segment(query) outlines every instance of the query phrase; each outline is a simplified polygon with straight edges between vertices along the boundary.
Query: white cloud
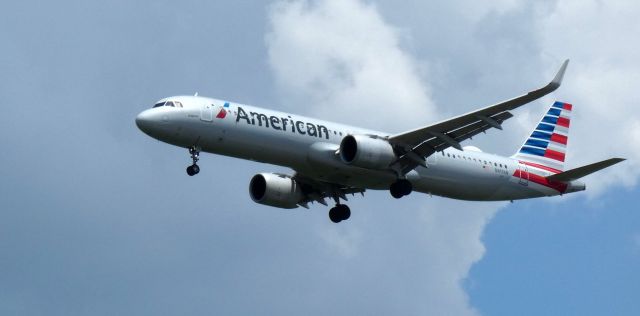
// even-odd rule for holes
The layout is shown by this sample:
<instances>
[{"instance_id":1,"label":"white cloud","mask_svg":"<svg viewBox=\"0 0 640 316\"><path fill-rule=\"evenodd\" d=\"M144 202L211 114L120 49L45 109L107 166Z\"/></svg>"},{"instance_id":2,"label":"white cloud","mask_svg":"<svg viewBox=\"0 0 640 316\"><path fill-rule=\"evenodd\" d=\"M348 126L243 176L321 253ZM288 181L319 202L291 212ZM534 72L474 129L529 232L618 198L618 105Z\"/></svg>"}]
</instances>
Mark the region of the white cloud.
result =
<instances>
[{"instance_id":1,"label":"white cloud","mask_svg":"<svg viewBox=\"0 0 640 316\"><path fill-rule=\"evenodd\" d=\"M633 1L620 1L612 2L572 0L558 2L551 12L540 12L536 29L541 48L540 56L568 56L572 58L572 64L566 78L565 83L558 94L567 97L567 101L574 103L575 108L570 140L569 161L570 166L577 166L612 157L622 157L630 160L585 179L588 183L590 197L596 196L608 188L622 185L634 186L640 173L640 108L638 102L636 87L640 85L640 48L637 44L636 38L640 31L640 26L637 22L637 17L640 12L640 3Z\"/></svg>"},{"instance_id":2,"label":"white cloud","mask_svg":"<svg viewBox=\"0 0 640 316\"><path fill-rule=\"evenodd\" d=\"M432 121L436 118L435 108L430 96L429 88L421 78L424 67L401 49L397 30L386 24L374 6L357 1L328 0L324 1L307 1L279 2L273 8L271 14L271 31L267 37L270 64L273 69L278 84L287 99L298 107L309 108L312 113L326 118L389 132L406 130Z\"/></svg>"},{"instance_id":3,"label":"white cloud","mask_svg":"<svg viewBox=\"0 0 640 316\"><path fill-rule=\"evenodd\" d=\"M438 109L431 98L425 63L418 61L401 48L399 32L382 18L375 6L358 0L328 0L324 1L285 1L277 3L271 10L271 31L267 36L270 64L285 102L298 103L313 115L382 130L397 131L409 129L436 120ZM432 314L473 315L478 313L469 304L467 295L461 285L473 264L482 258L485 249L480 239L485 226L502 204L472 204L438 198L425 200L424 194L415 200L401 201L404 208L409 202L413 208L423 210L421 219L412 227L403 227L409 232L411 240L416 243L420 253L406 256L416 261L406 273L420 284L419 302L412 307L413 311L428 312ZM357 221L350 221L349 229L358 233L346 234L339 228L320 229L321 239L337 253L347 258L358 257L359 247L369 247L379 233L378 227L388 225L378 213L375 219L359 212L357 216L367 223L359 225ZM386 203L394 203L398 209L398 201L386 201L373 207L384 210Z\"/></svg>"},{"instance_id":4,"label":"white cloud","mask_svg":"<svg viewBox=\"0 0 640 316\"><path fill-rule=\"evenodd\" d=\"M573 59L562 88L542 101L517 111L511 133L501 135L503 142L486 143L493 149L504 147L505 143L520 142L542 116L542 109L556 98L575 104L567 166L574 167L615 156L622 156L631 160L586 179L591 198L612 186L635 186L639 174L640 142L640 107L636 106L634 87L640 85L640 64L635 36L640 32L640 24L634 23L640 8L635 2L564 1L529 4L514 0L496 2L489 5L466 0L437 5L418 3L411 9L398 7L395 2L386 5L388 9L402 11L413 17L408 27L424 36L419 40L437 45L438 54L431 56L427 53L419 60L402 47L413 47L412 43L401 43L407 39L414 40L413 34L390 25L381 15L376 5L361 0L279 1L270 12L270 31L266 38L270 65L286 106L321 117L387 131L400 131L437 120L440 113L461 113L442 96L437 104L431 91L437 84L435 74L451 83L453 76L465 77L466 72L456 68L459 62L472 70L473 80L455 79L458 86L446 89L448 93L460 91L455 103L465 107L477 103L478 94L493 96L487 89L496 90L497 72L514 71L512 82L504 83L511 88L518 81L531 82L535 78L549 79L565 57ZM426 200L422 197L406 202L423 211L415 226L406 229L421 249L411 276L420 281L422 297L414 310L435 314L472 315L479 313L470 305L461 283L467 276L472 265L483 257L485 250L481 237L485 226L504 204L467 203L437 198ZM370 247L371 238L379 242L380 215L357 214L367 224L349 223L356 233L348 234L336 229L321 230L325 244L347 259L358 258L361 247ZM439 31L434 31L433 19L441 23L451 20L464 27L445 26ZM443 58L442 50L451 50L457 57L469 55L465 60ZM417 26L414 12L408 10L425 10L425 15ZM521 21L513 31L502 26ZM387 202L379 202L374 208L389 208ZM500 32L494 43L491 37L493 32ZM487 76L474 74L486 68ZM505 59L521 61L513 65Z\"/></svg>"}]
</instances>

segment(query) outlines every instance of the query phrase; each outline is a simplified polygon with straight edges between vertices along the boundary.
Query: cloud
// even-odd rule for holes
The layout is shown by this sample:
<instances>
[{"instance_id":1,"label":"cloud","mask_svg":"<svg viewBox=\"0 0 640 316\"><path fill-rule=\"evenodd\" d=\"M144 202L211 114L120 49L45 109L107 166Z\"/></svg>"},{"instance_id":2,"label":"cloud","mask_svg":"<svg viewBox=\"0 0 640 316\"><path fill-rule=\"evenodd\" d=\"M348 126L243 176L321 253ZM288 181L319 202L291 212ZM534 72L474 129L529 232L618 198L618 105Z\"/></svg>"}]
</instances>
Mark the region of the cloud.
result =
<instances>
[{"instance_id":1,"label":"cloud","mask_svg":"<svg viewBox=\"0 0 640 316\"><path fill-rule=\"evenodd\" d=\"M640 4L632 1L605 2L590 0L586 1L558 1L550 11L540 9L535 28L541 49L539 58L546 59L550 56L568 56L573 60L563 86L557 94L575 105L570 140L568 161L570 166L577 166L613 157L628 158L625 162L585 179L589 184L587 192L593 197L600 195L608 188L618 186L635 187L640 171L640 109L637 105L637 88L640 84L640 62L637 57L640 51L635 39L640 31L640 25L637 20Z\"/></svg>"},{"instance_id":2,"label":"cloud","mask_svg":"<svg viewBox=\"0 0 640 316\"><path fill-rule=\"evenodd\" d=\"M387 131L402 131L432 122L451 109L436 106L431 94L428 62L418 60L402 48L403 33L385 21L375 5L356 0L329 0L325 1L283 1L275 4L270 13L270 31L266 37L270 63L284 102L290 107L305 106L301 110L320 117ZM472 265L483 257L485 249L480 239L485 226L503 204L499 203L478 204L435 198L424 204L424 195L400 202L391 200L386 193L366 197L371 208L391 213L371 215L357 213L358 218L366 223L351 220L348 226L352 233L345 232L343 226L318 230L328 248L350 260L357 260L359 253L372 244L389 242L379 236L380 229L385 230L393 219L395 210L404 207L420 210L412 224L402 223L403 232L415 247L400 247L410 252L402 255L412 262L388 265L409 268L396 278L419 283L397 288L397 293L413 288L416 302L412 307L403 307L411 313L462 315L473 315L478 313L470 304L461 283L467 276ZM382 255L378 260L384 262L393 260ZM378 263L382 269L387 266L383 263ZM392 240L401 239L396 235ZM376 301L386 297L376 297Z\"/></svg>"},{"instance_id":3,"label":"cloud","mask_svg":"<svg viewBox=\"0 0 640 316\"><path fill-rule=\"evenodd\" d=\"M437 116L428 85L422 79L426 68L401 49L398 31L383 20L375 6L352 0L344 1L331 0L327 1L308 1L278 2L271 10L271 31L267 36L269 60L277 82L287 102L319 116L334 120L387 131L402 131L434 120Z\"/></svg>"}]
</instances>

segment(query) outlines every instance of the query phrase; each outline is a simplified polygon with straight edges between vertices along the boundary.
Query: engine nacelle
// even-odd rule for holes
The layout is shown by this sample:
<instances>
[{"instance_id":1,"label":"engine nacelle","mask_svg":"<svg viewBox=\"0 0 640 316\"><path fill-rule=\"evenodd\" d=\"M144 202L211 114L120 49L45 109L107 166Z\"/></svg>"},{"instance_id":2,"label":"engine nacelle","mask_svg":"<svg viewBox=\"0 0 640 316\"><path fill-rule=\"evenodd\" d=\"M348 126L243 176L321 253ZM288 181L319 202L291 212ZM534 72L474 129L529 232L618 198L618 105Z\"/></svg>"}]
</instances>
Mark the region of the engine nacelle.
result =
<instances>
[{"instance_id":1,"label":"engine nacelle","mask_svg":"<svg viewBox=\"0 0 640 316\"><path fill-rule=\"evenodd\" d=\"M252 200L257 203L280 208L290 209L297 208L299 203L303 200L304 196L299 184L295 180L288 176L270 173L262 173L254 176L250 181L249 192Z\"/></svg>"},{"instance_id":2,"label":"engine nacelle","mask_svg":"<svg viewBox=\"0 0 640 316\"><path fill-rule=\"evenodd\" d=\"M387 169L391 163L395 161L397 157L391 145L385 140L362 135L349 135L344 137L340 145L340 154L341 160L345 163L364 168L373 169Z\"/></svg>"}]
</instances>

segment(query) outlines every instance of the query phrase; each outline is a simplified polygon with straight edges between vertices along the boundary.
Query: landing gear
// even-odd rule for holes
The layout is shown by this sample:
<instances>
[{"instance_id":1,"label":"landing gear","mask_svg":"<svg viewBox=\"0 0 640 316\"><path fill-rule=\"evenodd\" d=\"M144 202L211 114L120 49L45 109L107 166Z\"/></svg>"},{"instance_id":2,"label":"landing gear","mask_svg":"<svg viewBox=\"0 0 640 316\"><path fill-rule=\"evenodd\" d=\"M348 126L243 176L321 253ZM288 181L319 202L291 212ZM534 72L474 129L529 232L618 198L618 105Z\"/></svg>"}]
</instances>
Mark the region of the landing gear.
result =
<instances>
[{"instance_id":1,"label":"landing gear","mask_svg":"<svg viewBox=\"0 0 640 316\"><path fill-rule=\"evenodd\" d=\"M413 188L411 182L405 179L400 179L390 185L390 192L393 197L397 199L398 199L404 196L411 194Z\"/></svg>"},{"instance_id":2,"label":"landing gear","mask_svg":"<svg viewBox=\"0 0 640 316\"><path fill-rule=\"evenodd\" d=\"M189 152L191 156L192 161L192 165L186 168L186 171L189 176L193 176L199 173L200 169L198 165L197 166L197 162L199 159L199 153L200 153L199 149L194 146L193 146L189 148Z\"/></svg>"},{"instance_id":3,"label":"landing gear","mask_svg":"<svg viewBox=\"0 0 640 316\"><path fill-rule=\"evenodd\" d=\"M187 167L186 170L186 171L189 176L193 176L199 173L200 169L198 165L197 164L193 164L193 165Z\"/></svg>"},{"instance_id":4,"label":"landing gear","mask_svg":"<svg viewBox=\"0 0 640 316\"><path fill-rule=\"evenodd\" d=\"M350 208L346 205L342 204L339 204L329 210L329 217L331 221L335 223L339 223L341 221L349 219L351 214Z\"/></svg>"}]
</instances>

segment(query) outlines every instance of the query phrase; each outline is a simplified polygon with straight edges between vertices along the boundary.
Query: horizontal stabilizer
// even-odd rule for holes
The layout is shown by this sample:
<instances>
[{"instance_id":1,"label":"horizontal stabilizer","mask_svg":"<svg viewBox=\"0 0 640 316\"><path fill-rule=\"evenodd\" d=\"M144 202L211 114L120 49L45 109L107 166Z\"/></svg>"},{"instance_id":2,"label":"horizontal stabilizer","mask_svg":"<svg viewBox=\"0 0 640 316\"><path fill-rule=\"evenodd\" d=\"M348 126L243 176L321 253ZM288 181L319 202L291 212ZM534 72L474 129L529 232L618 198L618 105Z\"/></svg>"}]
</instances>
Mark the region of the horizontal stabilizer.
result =
<instances>
[{"instance_id":1,"label":"horizontal stabilizer","mask_svg":"<svg viewBox=\"0 0 640 316\"><path fill-rule=\"evenodd\" d=\"M613 158L588 165L563 172L547 177L547 180L552 181L564 182L568 182L579 179L588 175L616 164L625 160L621 158Z\"/></svg>"}]
</instances>

